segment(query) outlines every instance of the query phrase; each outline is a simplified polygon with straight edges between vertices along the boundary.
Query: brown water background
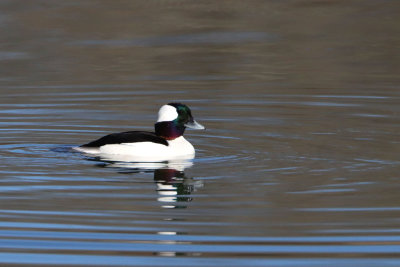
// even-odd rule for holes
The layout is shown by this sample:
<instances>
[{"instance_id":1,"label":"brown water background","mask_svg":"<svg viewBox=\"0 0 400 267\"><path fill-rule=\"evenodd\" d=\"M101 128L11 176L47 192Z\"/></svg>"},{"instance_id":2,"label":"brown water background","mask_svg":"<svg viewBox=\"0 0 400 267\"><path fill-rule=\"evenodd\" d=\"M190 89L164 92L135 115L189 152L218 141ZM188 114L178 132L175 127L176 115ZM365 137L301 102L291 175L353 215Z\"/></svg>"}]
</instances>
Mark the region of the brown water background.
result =
<instances>
[{"instance_id":1,"label":"brown water background","mask_svg":"<svg viewBox=\"0 0 400 267\"><path fill-rule=\"evenodd\" d=\"M0 1L0 264L147 266L400 266L400 18L400 1L355 1L324 0L304 1L167 1ZM154 166L99 161L70 151L70 147L90 141L108 133L129 130L152 130L158 108L170 101L180 101L190 106L196 119L207 127L205 132L188 131L186 136L196 148L197 158L172 180L164 181L176 166L167 163Z\"/></svg>"}]
</instances>

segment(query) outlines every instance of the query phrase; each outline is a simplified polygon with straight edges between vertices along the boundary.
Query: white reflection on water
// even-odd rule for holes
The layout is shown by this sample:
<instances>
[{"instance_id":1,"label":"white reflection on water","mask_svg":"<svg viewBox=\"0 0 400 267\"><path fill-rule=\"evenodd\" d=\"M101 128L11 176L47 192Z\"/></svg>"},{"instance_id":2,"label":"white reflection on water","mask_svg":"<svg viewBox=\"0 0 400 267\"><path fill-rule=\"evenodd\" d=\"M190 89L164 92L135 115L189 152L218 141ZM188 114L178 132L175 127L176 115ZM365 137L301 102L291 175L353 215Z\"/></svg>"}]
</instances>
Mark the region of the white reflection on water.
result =
<instances>
[{"instance_id":1,"label":"white reflection on water","mask_svg":"<svg viewBox=\"0 0 400 267\"><path fill-rule=\"evenodd\" d=\"M125 173L153 172L156 185L156 191L158 195L157 200L162 208L167 209L186 208L185 203L192 201L191 193L199 188L203 187L203 183L187 177L185 175L184 170L193 166L193 162L190 160L174 160L162 162L139 162L121 161L123 157L116 155L106 155L108 156L99 157L98 160L105 162L104 167L120 169ZM170 250L153 252L158 256L165 257L173 257L177 256L177 251ZM167 239L161 238L157 243L165 246L170 245L175 246L180 243L174 239ZM174 236L178 235L178 232L174 231L159 231L156 235L165 236ZM168 216L169 217L164 218L165 221L172 221L176 219ZM202 253L196 253L198 257ZM112 159L120 161L109 161Z\"/></svg>"},{"instance_id":2,"label":"white reflection on water","mask_svg":"<svg viewBox=\"0 0 400 267\"><path fill-rule=\"evenodd\" d=\"M125 173L153 172L156 185L156 191L159 196L156 200L161 203L161 207L170 209L175 208L186 208L185 202L189 202L192 201L190 194L203 186L202 182L185 176L184 170L193 166L193 161L184 159L159 162L131 162L126 155L103 155L95 159L105 163L102 167L114 168L121 169L118 171Z\"/></svg>"}]
</instances>

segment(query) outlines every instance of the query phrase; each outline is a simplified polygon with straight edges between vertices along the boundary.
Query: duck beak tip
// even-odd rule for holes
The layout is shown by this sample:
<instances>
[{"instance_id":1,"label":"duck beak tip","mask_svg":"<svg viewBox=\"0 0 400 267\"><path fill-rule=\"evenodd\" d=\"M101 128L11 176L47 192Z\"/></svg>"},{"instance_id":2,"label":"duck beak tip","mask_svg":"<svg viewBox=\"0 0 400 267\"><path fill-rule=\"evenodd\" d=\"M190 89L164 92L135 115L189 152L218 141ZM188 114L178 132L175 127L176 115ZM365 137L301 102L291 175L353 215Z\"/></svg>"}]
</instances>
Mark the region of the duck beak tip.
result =
<instances>
[{"instance_id":1,"label":"duck beak tip","mask_svg":"<svg viewBox=\"0 0 400 267\"><path fill-rule=\"evenodd\" d=\"M205 130L206 128L202 125L195 121L191 122L190 122L184 125L187 127L193 129L201 130Z\"/></svg>"}]
</instances>

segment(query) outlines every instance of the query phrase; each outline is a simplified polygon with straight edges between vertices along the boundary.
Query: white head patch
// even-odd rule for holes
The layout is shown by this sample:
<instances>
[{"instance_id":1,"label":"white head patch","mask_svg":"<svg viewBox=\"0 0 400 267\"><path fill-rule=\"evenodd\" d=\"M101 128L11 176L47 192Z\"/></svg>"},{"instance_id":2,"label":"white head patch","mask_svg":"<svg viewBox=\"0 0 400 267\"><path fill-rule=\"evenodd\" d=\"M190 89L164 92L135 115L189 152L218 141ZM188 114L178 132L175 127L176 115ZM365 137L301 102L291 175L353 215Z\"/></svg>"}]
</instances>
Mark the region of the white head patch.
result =
<instances>
[{"instance_id":1,"label":"white head patch","mask_svg":"<svg viewBox=\"0 0 400 267\"><path fill-rule=\"evenodd\" d=\"M158 113L158 117L157 122L167 121L171 121L175 120L178 116L178 112L177 112L175 107L168 105L163 105L160 109Z\"/></svg>"}]
</instances>

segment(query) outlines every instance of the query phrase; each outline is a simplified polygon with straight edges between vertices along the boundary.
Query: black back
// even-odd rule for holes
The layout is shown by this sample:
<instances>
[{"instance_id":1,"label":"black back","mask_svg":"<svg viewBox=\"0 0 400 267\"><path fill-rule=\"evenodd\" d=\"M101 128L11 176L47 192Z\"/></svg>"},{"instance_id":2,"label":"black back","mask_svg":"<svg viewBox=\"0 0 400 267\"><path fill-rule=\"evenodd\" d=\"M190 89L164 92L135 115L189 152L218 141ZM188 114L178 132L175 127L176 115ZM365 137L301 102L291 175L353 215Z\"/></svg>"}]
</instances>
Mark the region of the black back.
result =
<instances>
[{"instance_id":1,"label":"black back","mask_svg":"<svg viewBox=\"0 0 400 267\"><path fill-rule=\"evenodd\" d=\"M150 142L157 143L168 146L168 142L163 138L156 135L155 133L142 131L130 131L126 132L109 134L99 139L83 145L80 147L98 147L109 144L133 143L136 142Z\"/></svg>"}]
</instances>

